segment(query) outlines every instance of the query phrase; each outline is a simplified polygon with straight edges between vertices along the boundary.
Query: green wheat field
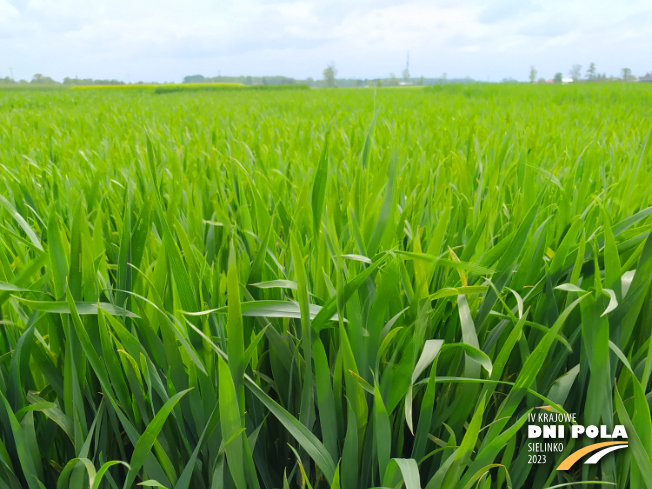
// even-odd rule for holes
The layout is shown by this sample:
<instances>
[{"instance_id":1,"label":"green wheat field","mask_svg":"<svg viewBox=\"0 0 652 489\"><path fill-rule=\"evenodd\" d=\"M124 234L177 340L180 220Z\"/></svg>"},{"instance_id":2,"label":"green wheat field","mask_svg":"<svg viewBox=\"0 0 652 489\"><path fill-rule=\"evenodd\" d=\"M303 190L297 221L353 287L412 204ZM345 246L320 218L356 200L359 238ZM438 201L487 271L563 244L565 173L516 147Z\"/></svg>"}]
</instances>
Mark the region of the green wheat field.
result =
<instances>
[{"instance_id":1,"label":"green wheat field","mask_svg":"<svg viewBox=\"0 0 652 489\"><path fill-rule=\"evenodd\" d=\"M598 482L619 488L652 488L652 341L652 85L622 83L567 86L479 85L389 89L171 91L141 90L0 91L0 489L162 487L172 489L372 488L433 489L587 487L573 482ZM530 463L527 442L528 413L575 413L581 425L625 425L630 447L607 456L598 465L577 464L568 472L554 470L569 453L598 440L568 440L563 453L547 453L546 463Z\"/></svg>"}]
</instances>

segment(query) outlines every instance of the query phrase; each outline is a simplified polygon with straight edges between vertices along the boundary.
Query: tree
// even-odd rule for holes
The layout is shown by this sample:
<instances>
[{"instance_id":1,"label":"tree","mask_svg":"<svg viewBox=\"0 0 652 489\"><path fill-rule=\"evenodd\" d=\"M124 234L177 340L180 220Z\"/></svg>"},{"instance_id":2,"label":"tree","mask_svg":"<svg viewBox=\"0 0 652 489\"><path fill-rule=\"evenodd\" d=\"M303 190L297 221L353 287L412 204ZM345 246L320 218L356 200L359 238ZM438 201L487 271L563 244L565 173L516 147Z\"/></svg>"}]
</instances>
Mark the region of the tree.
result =
<instances>
[{"instance_id":1,"label":"tree","mask_svg":"<svg viewBox=\"0 0 652 489\"><path fill-rule=\"evenodd\" d=\"M595 81L597 77L596 72L596 68L595 63L591 62L589 68L587 69L586 76L589 81Z\"/></svg>"},{"instance_id":2,"label":"tree","mask_svg":"<svg viewBox=\"0 0 652 489\"><path fill-rule=\"evenodd\" d=\"M399 83L397 78L394 73L390 73L390 77L387 83L387 86L398 86Z\"/></svg>"},{"instance_id":3,"label":"tree","mask_svg":"<svg viewBox=\"0 0 652 489\"><path fill-rule=\"evenodd\" d=\"M581 65L577 64L576 64L571 67L571 68L569 72L570 75L573 81L574 82L578 82L581 77Z\"/></svg>"},{"instance_id":4,"label":"tree","mask_svg":"<svg viewBox=\"0 0 652 489\"><path fill-rule=\"evenodd\" d=\"M531 66L529 77L530 83L535 83L537 74L537 70L533 67L535 66Z\"/></svg>"},{"instance_id":5,"label":"tree","mask_svg":"<svg viewBox=\"0 0 652 489\"><path fill-rule=\"evenodd\" d=\"M632 72L630 68L623 68L621 72L621 76L622 80L628 82L633 81L637 78L636 77L632 75Z\"/></svg>"},{"instance_id":6,"label":"tree","mask_svg":"<svg viewBox=\"0 0 652 489\"><path fill-rule=\"evenodd\" d=\"M36 84L55 84L58 83L54 81L51 77L45 76L41 74L35 74L32 79L31 83Z\"/></svg>"},{"instance_id":7,"label":"tree","mask_svg":"<svg viewBox=\"0 0 652 489\"><path fill-rule=\"evenodd\" d=\"M555 74L554 78L554 82L558 84L561 84L563 80L563 74L560 72L559 72Z\"/></svg>"},{"instance_id":8,"label":"tree","mask_svg":"<svg viewBox=\"0 0 652 489\"><path fill-rule=\"evenodd\" d=\"M183 83L203 83L207 81L203 75L199 74L195 75L184 76Z\"/></svg>"},{"instance_id":9,"label":"tree","mask_svg":"<svg viewBox=\"0 0 652 489\"><path fill-rule=\"evenodd\" d=\"M324 86L327 87L332 88L336 87L336 80L337 70L332 62L323 70Z\"/></svg>"}]
</instances>

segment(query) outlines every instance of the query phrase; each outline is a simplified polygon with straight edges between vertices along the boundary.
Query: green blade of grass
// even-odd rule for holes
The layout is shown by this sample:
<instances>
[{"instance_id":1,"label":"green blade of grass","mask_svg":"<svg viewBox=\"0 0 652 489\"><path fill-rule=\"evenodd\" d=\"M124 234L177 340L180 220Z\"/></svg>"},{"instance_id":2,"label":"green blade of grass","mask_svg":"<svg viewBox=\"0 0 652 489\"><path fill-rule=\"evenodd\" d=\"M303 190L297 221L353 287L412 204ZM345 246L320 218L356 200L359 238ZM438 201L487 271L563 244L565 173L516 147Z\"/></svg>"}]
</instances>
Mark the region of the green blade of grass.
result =
<instances>
[{"instance_id":1,"label":"green blade of grass","mask_svg":"<svg viewBox=\"0 0 652 489\"><path fill-rule=\"evenodd\" d=\"M32 243L38 250L43 251L43 248L40 240L33 229L17 211L15 208L4 196L0 195L0 204L7 211L23 230L28 237Z\"/></svg>"},{"instance_id":2,"label":"green blade of grass","mask_svg":"<svg viewBox=\"0 0 652 489\"><path fill-rule=\"evenodd\" d=\"M190 389L178 393L170 398L161 408L149 424L134 446L134 450L129 463L130 467L123 488L127 489L131 487L138 473L143 465L167 419L174 407L184 395L188 393Z\"/></svg>"}]
</instances>

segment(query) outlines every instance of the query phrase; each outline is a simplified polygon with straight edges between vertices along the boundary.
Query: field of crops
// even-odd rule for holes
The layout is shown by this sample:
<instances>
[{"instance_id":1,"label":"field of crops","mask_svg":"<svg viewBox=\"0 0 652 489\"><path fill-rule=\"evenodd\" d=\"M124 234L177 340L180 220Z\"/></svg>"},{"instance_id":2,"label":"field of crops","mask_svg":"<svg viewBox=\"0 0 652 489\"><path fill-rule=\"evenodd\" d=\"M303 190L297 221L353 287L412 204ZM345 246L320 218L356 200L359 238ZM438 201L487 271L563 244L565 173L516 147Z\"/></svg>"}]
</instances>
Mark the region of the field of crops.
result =
<instances>
[{"instance_id":1,"label":"field of crops","mask_svg":"<svg viewBox=\"0 0 652 489\"><path fill-rule=\"evenodd\" d=\"M182 92L209 91L217 92L241 90L246 91L285 91L306 90L310 88L306 85L295 84L283 85L245 85L238 83L184 83L180 84L137 84L115 85L78 85L71 88L73 90L80 90L85 91L89 90L114 91L151 91L156 94L162 94Z\"/></svg>"},{"instance_id":2,"label":"field of crops","mask_svg":"<svg viewBox=\"0 0 652 489\"><path fill-rule=\"evenodd\" d=\"M0 92L0 489L153 487L215 489L422 487L428 489L546 488L575 481L603 481L621 488L652 488L651 337L652 313L652 86L640 84L572 86L491 85L421 89L183 92L104 91ZM582 425L625 425L630 447L606 456L598 465L577 464L569 471L554 470L569 453L597 440L569 440L563 453L549 453L544 464L528 460L527 415L542 412L576 413Z\"/></svg>"}]
</instances>

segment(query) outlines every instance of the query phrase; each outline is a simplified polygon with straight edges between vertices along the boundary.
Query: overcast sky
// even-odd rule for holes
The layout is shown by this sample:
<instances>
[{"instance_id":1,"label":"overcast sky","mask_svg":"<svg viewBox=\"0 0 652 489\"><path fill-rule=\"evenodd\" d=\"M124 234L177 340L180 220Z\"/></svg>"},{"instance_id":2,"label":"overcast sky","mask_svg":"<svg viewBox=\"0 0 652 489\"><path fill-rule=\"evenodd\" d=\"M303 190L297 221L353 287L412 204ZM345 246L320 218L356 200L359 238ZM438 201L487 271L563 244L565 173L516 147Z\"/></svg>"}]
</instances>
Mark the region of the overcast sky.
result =
<instances>
[{"instance_id":1,"label":"overcast sky","mask_svg":"<svg viewBox=\"0 0 652 489\"><path fill-rule=\"evenodd\" d=\"M508 76L525 81L533 64L541 77L550 78L558 71L566 73L574 63L583 65L583 71L594 61L600 73L618 75L624 66L639 75L652 71L652 0L439 0L433 1L405 0L347 0L287 2L261 0L0 0L0 76L29 79L37 72L60 80L67 76L155 81L181 81L185 75L277 75L320 78L326 64L333 61L341 78L372 78L399 75L406 65L406 52L410 51L410 71L413 76L437 77L446 72L449 78L469 76L481 80L498 81Z\"/></svg>"}]
</instances>

